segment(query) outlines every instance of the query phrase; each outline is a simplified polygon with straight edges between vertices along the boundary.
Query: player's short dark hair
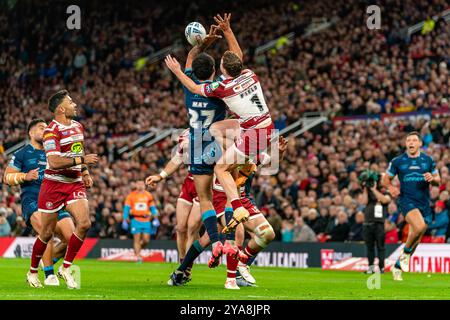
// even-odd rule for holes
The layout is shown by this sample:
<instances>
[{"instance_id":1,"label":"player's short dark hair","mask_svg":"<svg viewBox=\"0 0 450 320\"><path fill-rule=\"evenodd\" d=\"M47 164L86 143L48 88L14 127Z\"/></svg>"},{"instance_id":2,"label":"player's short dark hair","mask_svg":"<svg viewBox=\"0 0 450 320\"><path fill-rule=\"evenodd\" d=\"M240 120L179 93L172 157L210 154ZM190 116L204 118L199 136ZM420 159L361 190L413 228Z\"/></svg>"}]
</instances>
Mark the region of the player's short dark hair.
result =
<instances>
[{"instance_id":1,"label":"player's short dark hair","mask_svg":"<svg viewBox=\"0 0 450 320\"><path fill-rule=\"evenodd\" d=\"M213 57L206 53L201 53L196 56L192 62L192 70L194 75L200 80L206 80L210 78L214 71L215 63Z\"/></svg>"},{"instance_id":2,"label":"player's short dark hair","mask_svg":"<svg viewBox=\"0 0 450 320\"><path fill-rule=\"evenodd\" d=\"M36 119L32 119L29 123L27 127L27 132L29 135L30 130L36 126L37 124L42 123L46 123L44 119L38 118L34 118Z\"/></svg>"},{"instance_id":3,"label":"player's short dark hair","mask_svg":"<svg viewBox=\"0 0 450 320\"><path fill-rule=\"evenodd\" d=\"M223 56L222 59L222 63L224 68L228 74L232 77L238 77L241 73L243 69L243 63L239 56L233 52L231 51L226 51Z\"/></svg>"},{"instance_id":4,"label":"player's short dark hair","mask_svg":"<svg viewBox=\"0 0 450 320\"><path fill-rule=\"evenodd\" d=\"M51 112L54 113L57 107L61 104L65 97L69 94L67 90L60 90L51 96L48 101L48 107Z\"/></svg>"},{"instance_id":5,"label":"player's short dark hair","mask_svg":"<svg viewBox=\"0 0 450 320\"><path fill-rule=\"evenodd\" d=\"M422 139L420 133L417 131L411 131L413 132L409 132L406 136L407 139L409 136L415 136L413 135L417 136L420 141L422 141Z\"/></svg>"}]
</instances>

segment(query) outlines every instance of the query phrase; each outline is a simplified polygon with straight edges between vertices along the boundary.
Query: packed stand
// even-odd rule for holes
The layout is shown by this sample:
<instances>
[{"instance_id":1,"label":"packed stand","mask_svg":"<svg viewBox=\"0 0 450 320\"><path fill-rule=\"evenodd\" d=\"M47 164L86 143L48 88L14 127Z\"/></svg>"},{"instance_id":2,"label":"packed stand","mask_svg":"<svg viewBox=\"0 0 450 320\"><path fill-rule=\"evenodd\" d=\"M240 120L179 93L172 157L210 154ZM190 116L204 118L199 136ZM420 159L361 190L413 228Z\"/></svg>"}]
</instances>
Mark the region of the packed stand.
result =
<instances>
[{"instance_id":1,"label":"packed stand","mask_svg":"<svg viewBox=\"0 0 450 320\"><path fill-rule=\"evenodd\" d=\"M230 2L228 8L193 4L188 8L173 6L168 10L163 3L157 8L138 8L132 1L127 5L116 3L94 10L96 4L84 3L90 9L83 13L82 30L70 32L64 28L66 16L58 16L55 8L18 8L0 13L0 122L0 152L26 138L25 126L33 116L51 118L46 106L46 97L60 87L68 88L81 108L80 119L87 131L87 149L102 156L100 163L92 172L96 185L89 195L93 225L89 236L124 238L128 235L120 227L123 202L134 182L160 170L169 157L173 142L167 139L129 159L126 153L119 155L118 149L136 139L144 132L171 127L186 128L187 116L180 116L180 110L184 110L182 91L170 74L160 63L149 65L137 72L133 65L135 60L170 45L183 34L184 26L179 21L197 20L207 25L214 14L229 9L232 13L233 28L245 51L246 63L260 76L277 128L282 129L308 111L326 111L330 116L371 114L449 109L450 81L448 70L450 63L448 25L440 19L432 31L423 35L419 33L407 40L399 31L449 7L445 1L384 1L391 9L383 11L382 31L370 31L365 28L365 6L344 1L329 1L310 3L257 1L244 3ZM377 122L370 128L328 124L289 141L289 150L279 174L271 177L260 176L254 184L254 199L276 228L278 241L361 241L361 219L357 177L360 170L370 165L384 171L389 160L401 151L401 134L411 126L404 123L384 124ZM432 189L434 211L449 212L448 148L450 121L443 119L424 127L422 122L413 124L428 142L427 151L434 155L445 183L441 190ZM185 167L166 184L162 184L153 192L159 203L161 225L154 237L161 239L174 239L176 224L174 206L186 171ZM25 226L21 219L18 189L12 191L2 184L0 203L0 234L21 234ZM291 31L298 33L293 43L258 57L254 56L255 47ZM403 218L392 203L386 228L393 242L401 240L405 231ZM300 36L313 17L340 18L337 25L309 37ZM223 41L213 52L216 58L225 49ZM7 163L6 156L0 155L1 174ZM176 54L182 62L186 50L177 50ZM436 233L442 234L443 226Z\"/></svg>"}]
</instances>

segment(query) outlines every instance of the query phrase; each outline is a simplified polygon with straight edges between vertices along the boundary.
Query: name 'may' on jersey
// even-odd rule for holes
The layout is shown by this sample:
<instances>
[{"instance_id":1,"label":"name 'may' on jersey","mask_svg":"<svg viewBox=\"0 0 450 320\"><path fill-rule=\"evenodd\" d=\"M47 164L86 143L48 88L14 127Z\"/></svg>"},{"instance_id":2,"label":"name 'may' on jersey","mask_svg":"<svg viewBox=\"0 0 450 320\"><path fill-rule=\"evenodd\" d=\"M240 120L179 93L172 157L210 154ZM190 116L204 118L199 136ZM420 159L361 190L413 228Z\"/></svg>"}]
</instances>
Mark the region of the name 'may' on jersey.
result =
<instances>
[{"instance_id":1,"label":"name 'may' on jersey","mask_svg":"<svg viewBox=\"0 0 450 320\"><path fill-rule=\"evenodd\" d=\"M192 133L195 130L207 130L214 123L225 119L226 113L226 107L224 102L219 99L209 98L199 95L190 92L187 88L183 87L185 96L185 104L188 110L189 116L189 125ZM185 74L198 84L205 83L212 83L208 80L203 82L197 79L193 73L192 69L186 69Z\"/></svg>"},{"instance_id":2,"label":"name 'may' on jersey","mask_svg":"<svg viewBox=\"0 0 450 320\"><path fill-rule=\"evenodd\" d=\"M79 182L82 181L81 174L81 165L78 165L63 169L50 169L48 162L48 157L52 155L58 155L62 157L72 158L84 155L84 127L78 122L73 120L69 126L65 126L54 120L53 120L44 131L43 143L47 158L47 166L44 175L44 179L67 183Z\"/></svg>"},{"instance_id":3,"label":"name 'may' on jersey","mask_svg":"<svg viewBox=\"0 0 450 320\"><path fill-rule=\"evenodd\" d=\"M265 127L271 123L271 119L268 107L265 100L260 82L255 73L248 69L244 69L239 77L226 79L222 81L203 85L202 88L202 95L209 97L214 97L222 99L226 104L230 112L239 119L241 127L245 129Z\"/></svg>"}]
</instances>

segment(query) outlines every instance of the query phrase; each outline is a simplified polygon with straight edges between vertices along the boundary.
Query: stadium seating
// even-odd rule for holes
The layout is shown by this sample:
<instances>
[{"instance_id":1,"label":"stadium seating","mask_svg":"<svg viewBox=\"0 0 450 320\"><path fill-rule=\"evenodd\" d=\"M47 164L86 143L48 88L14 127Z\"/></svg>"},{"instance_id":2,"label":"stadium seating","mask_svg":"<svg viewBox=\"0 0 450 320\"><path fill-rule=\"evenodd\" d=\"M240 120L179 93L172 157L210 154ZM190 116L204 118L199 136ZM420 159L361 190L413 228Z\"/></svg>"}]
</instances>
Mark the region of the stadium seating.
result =
<instances>
[{"instance_id":1,"label":"stadium seating","mask_svg":"<svg viewBox=\"0 0 450 320\"><path fill-rule=\"evenodd\" d=\"M445 10L445 0L384 1L389 10L383 11L382 30L364 29L364 5L355 5L346 0L320 1L303 5L285 1L248 1L232 18L233 28L245 51L245 61L260 77L279 130L297 120L306 112L320 111L328 115L329 121L289 141L287 154L279 173L273 176L257 176L253 191L256 202L275 224L278 241L291 232L294 240L298 229L294 218L301 216L323 242L333 234L337 214L345 212L350 227L355 225L355 214L363 209L357 197L357 175L364 167L384 171L389 160L400 152L403 134L413 129L420 131L426 143L425 149L436 161L444 182L432 195L433 203L441 199L449 212L450 119L449 114L450 85L448 45L450 41L449 24L440 18L429 33L404 34L407 27ZM174 43L182 37L184 26L194 18L210 24L214 13L237 9L234 0L224 8L203 0L188 7L160 4L155 8L132 9L121 2L100 6L93 1L84 15L80 32L65 30L65 16L43 19L56 10L37 3L25 8L18 7L0 12L0 169L1 175L9 159L4 152L26 138L26 124L34 117L51 118L46 106L47 97L58 88L67 88L80 106L82 122L87 132L86 149L102 156L99 165L91 170L96 184L89 196L93 225L90 236L123 238L128 236L120 227L123 201L136 181L159 171L166 161L175 142L167 138L129 158L117 151L148 131L187 127L187 116L179 111L184 110L182 90L161 62L149 64L140 70L134 68L135 61ZM187 170L183 167L171 180L158 186L154 193L158 201L162 224L156 237L160 239L174 239L176 225L174 205ZM0 191L0 210L5 212L14 234L21 234L22 226L17 219L21 214L17 190L2 184ZM339 117L396 114L401 112L420 112L429 118L417 116L399 120L383 116L373 121L352 122ZM290 43L256 55L255 48L290 32L296 35ZM313 35L305 35L305 28L315 17L331 21L336 16L336 24ZM404 223L394 206L390 215L396 222L400 240ZM217 59L226 46L221 43L211 51ZM187 50L180 49L175 52L182 62Z\"/></svg>"}]
</instances>

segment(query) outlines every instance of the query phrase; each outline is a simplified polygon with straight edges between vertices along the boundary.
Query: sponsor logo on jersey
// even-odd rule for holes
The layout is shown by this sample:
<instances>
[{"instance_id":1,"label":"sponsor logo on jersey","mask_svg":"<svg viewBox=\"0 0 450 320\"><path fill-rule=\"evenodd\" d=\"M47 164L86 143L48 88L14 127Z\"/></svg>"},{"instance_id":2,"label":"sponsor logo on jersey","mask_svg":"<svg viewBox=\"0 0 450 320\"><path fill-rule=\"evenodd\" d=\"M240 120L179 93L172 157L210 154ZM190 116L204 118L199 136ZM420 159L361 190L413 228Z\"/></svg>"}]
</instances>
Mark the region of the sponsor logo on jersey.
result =
<instances>
[{"instance_id":1,"label":"sponsor logo on jersey","mask_svg":"<svg viewBox=\"0 0 450 320\"><path fill-rule=\"evenodd\" d=\"M408 168L412 170L416 169L420 170L422 168L419 166L411 166Z\"/></svg>"},{"instance_id":2,"label":"sponsor logo on jersey","mask_svg":"<svg viewBox=\"0 0 450 320\"><path fill-rule=\"evenodd\" d=\"M210 86L212 91L216 90L219 86L219 82L212 82Z\"/></svg>"},{"instance_id":3,"label":"sponsor logo on jersey","mask_svg":"<svg viewBox=\"0 0 450 320\"><path fill-rule=\"evenodd\" d=\"M414 173L408 174L404 177L403 182L420 182L425 181L425 180L422 174L415 172Z\"/></svg>"},{"instance_id":4,"label":"sponsor logo on jersey","mask_svg":"<svg viewBox=\"0 0 450 320\"><path fill-rule=\"evenodd\" d=\"M56 149L56 144L55 140L52 139L50 140L45 141L43 145L44 145L44 148L46 151Z\"/></svg>"},{"instance_id":5,"label":"sponsor logo on jersey","mask_svg":"<svg viewBox=\"0 0 450 320\"><path fill-rule=\"evenodd\" d=\"M243 89L242 85L237 85L233 87L233 91L236 93L241 92Z\"/></svg>"},{"instance_id":6,"label":"sponsor logo on jersey","mask_svg":"<svg viewBox=\"0 0 450 320\"><path fill-rule=\"evenodd\" d=\"M74 154L75 153L79 154L83 152L83 146L81 142L77 142L73 144L72 143L71 150Z\"/></svg>"}]
</instances>

